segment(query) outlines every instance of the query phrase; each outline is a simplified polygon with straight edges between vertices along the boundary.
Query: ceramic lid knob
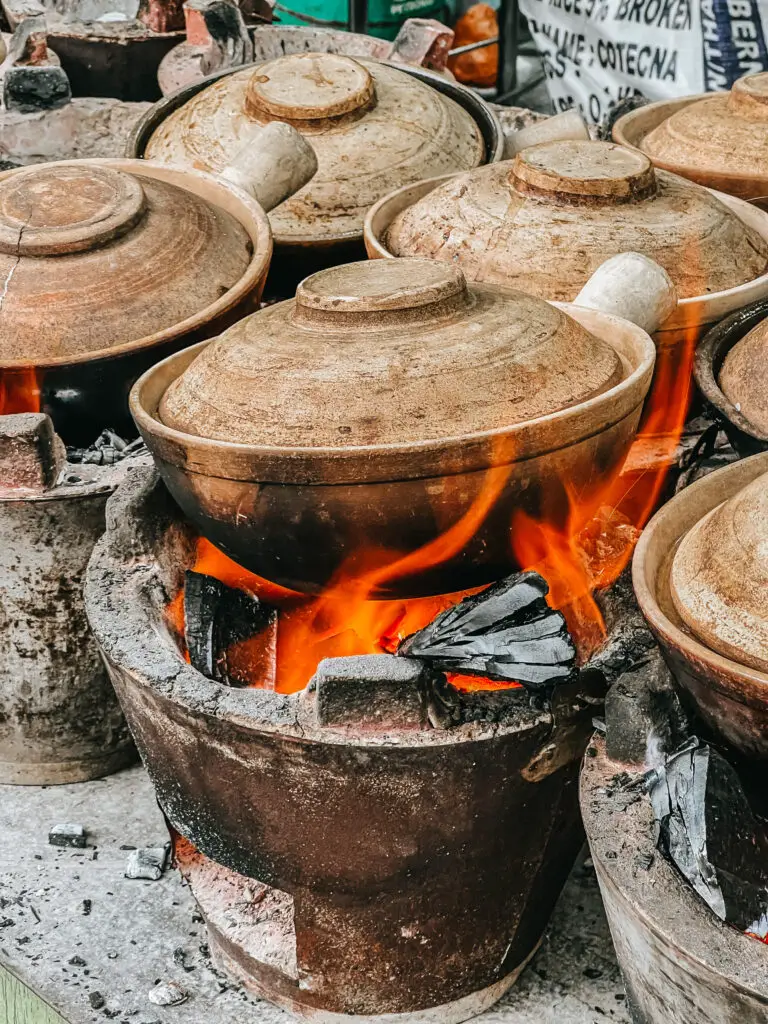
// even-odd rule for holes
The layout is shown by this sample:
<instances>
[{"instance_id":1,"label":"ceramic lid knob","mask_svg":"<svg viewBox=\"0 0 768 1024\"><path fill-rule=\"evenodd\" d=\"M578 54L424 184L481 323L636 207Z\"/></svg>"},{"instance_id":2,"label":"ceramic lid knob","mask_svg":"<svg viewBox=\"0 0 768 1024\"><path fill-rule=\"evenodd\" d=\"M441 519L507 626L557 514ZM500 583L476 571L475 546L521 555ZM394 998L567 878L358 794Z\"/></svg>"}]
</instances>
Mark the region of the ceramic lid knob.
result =
<instances>
[{"instance_id":1,"label":"ceramic lid knob","mask_svg":"<svg viewBox=\"0 0 768 1024\"><path fill-rule=\"evenodd\" d=\"M281 57L261 65L250 78L246 92L246 113L258 120L274 120L304 122L339 117L368 107L374 98L375 92L373 79L369 71L361 64L346 56L324 53L305 53Z\"/></svg>"},{"instance_id":2,"label":"ceramic lid knob","mask_svg":"<svg viewBox=\"0 0 768 1024\"><path fill-rule=\"evenodd\" d=\"M582 203L628 202L646 198L655 192L656 184L653 166L647 156L613 144L597 145L589 141L568 140L545 143L525 149L515 158L511 172L512 184L519 193L548 199L555 202Z\"/></svg>"},{"instance_id":3,"label":"ceramic lid knob","mask_svg":"<svg viewBox=\"0 0 768 1024\"><path fill-rule=\"evenodd\" d=\"M311 275L298 285L294 320L304 324L320 320L324 325L338 319L347 329L355 322L375 321L379 325L395 322L430 319L449 314L470 301L465 277L460 269L423 260L370 261L330 268Z\"/></svg>"},{"instance_id":4,"label":"ceramic lid knob","mask_svg":"<svg viewBox=\"0 0 768 1024\"><path fill-rule=\"evenodd\" d=\"M0 253L19 256L43 256L73 253L95 248L127 232L139 221L145 210L145 195L140 182L130 174L97 165L68 164L56 166L39 165L15 173L0 183Z\"/></svg>"},{"instance_id":5,"label":"ceramic lid knob","mask_svg":"<svg viewBox=\"0 0 768 1024\"><path fill-rule=\"evenodd\" d=\"M768 72L762 72L757 74L746 76L735 82L728 98L728 109L737 116L744 119L764 121L768 120Z\"/></svg>"}]
</instances>

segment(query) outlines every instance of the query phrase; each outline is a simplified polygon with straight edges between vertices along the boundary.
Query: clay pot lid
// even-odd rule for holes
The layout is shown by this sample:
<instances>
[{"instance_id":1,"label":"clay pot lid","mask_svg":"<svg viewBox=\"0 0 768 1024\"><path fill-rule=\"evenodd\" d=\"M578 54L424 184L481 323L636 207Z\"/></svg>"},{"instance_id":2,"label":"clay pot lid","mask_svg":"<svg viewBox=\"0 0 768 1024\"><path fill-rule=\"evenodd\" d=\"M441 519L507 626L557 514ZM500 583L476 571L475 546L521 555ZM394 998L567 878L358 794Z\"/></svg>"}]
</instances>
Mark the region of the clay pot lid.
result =
<instances>
[{"instance_id":1,"label":"clay pot lid","mask_svg":"<svg viewBox=\"0 0 768 1024\"><path fill-rule=\"evenodd\" d=\"M670 580L673 602L683 621L699 640L711 649L738 663L768 672L768 473L761 476L702 518L684 537L674 558Z\"/></svg>"},{"instance_id":2,"label":"clay pot lid","mask_svg":"<svg viewBox=\"0 0 768 1024\"><path fill-rule=\"evenodd\" d=\"M501 429L572 406L604 392L624 379L626 371L616 352L557 308L522 293L469 286L460 270L434 261L395 260L354 263L322 271L302 281L295 299L269 307L245 319L208 345L164 394L158 412L163 423L190 435L277 449L338 449L408 445Z\"/></svg>"},{"instance_id":3,"label":"clay pot lid","mask_svg":"<svg viewBox=\"0 0 768 1024\"><path fill-rule=\"evenodd\" d=\"M473 169L440 184L394 217L383 240L392 255L437 258L458 263L470 279L516 287L549 300L572 301L597 267L613 255L634 250L653 259L668 271L681 298L722 291L754 279L768 267L768 242L707 190L667 172L655 170L646 155L609 143L576 140L545 143L523 150L515 159Z\"/></svg>"},{"instance_id":4,"label":"clay pot lid","mask_svg":"<svg viewBox=\"0 0 768 1024\"><path fill-rule=\"evenodd\" d=\"M218 79L168 116L153 133L145 148L145 157L167 164L220 172L260 126L276 119L288 122L305 135L317 154L319 168L312 181L269 214L276 241L300 244L360 237L365 214L372 204L393 189L438 173L451 173L475 167L486 158L481 130L470 114L447 96L402 70L370 60L325 53L300 53L281 57Z\"/></svg>"},{"instance_id":5,"label":"clay pot lid","mask_svg":"<svg viewBox=\"0 0 768 1024\"><path fill-rule=\"evenodd\" d=\"M719 376L719 383L721 390L742 416L760 432L768 436L768 322L764 321L756 326L729 351L723 362Z\"/></svg>"},{"instance_id":6,"label":"clay pot lid","mask_svg":"<svg viewBox=\"0 0 768 1024\"><path fill-rule=\"evenodd\" d=\"M730 92L716 93L689 104L673 113L646 136L640 144L643 151L656 161L671 167L693 169L699 177L709 174L768 176L768 71L737 79Z\"/></svg>"},{"instance_id":7,"label":"clay pot lid","mask_svg":"<svg viewBox=\"0 0 768 1024\"><path fill-rule=\"evenodd\" d=\"M24 168L0 179L0 278L5 282L0 313L0 365L42 365L79 359L146 339L197 314L216 301L243 277L252 259L252 244L246 229L228 213L174 184L94 163L67 162Z\"/></svg>"}]
</instances>

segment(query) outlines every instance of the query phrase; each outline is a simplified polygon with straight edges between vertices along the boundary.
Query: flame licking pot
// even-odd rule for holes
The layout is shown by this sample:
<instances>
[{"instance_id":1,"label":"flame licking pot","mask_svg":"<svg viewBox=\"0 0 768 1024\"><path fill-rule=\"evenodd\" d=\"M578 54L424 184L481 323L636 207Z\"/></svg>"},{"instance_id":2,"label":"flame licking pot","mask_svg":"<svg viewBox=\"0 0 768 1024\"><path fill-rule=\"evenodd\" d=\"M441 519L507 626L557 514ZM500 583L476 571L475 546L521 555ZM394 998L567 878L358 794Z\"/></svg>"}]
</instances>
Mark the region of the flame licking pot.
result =
<instances>
[{"instance_id":1,"label":"flame licking pot","mask_svg":"<svg viewBox=\"0 0 768 1024\"><path fill-rule=\"evenodd\" d=\"M694 376L699 389L725 431L733 447L742 455L748 456L768 449L768 431L748 418L736 395L732 394L733 400L724 393L720 380L721 370L730 352L748 335L768 318L768 301L762 300L751 304L733 314L708 331L697 348L694 363ZM765 361L758 357L753 368L752 387L762 390L762 408L768 408L768 397L765 387L761 387L765 372Z\"/></svg>"},{"instance_id":2,"label":"flame licking pot","mask_svg":"<svg viewBox=\"0 0 768 1024\"><path fill-rule=\"evenodd\" d=\"M679 546L694 527L723 503L734 497L768 471L768 453L762 453L718 470L686 488L659 511L648 524L636 548L633 563L633 582L640 606L684 695L712 734L751 759L768 760L768 672L736 660L735 656L720 653L701 640L685 624L672 595L672 568ZM765 558L753 561L755 578L765 570Z\"/></svg>"},{"instance_id":3,"label":"flame licking pot","mask_svg":"<svg viewBox=\"0 0 768 1024\"><path fill-rule=\"evenodd\" d=\"M265 130L258 153L227 168L228 179L131 160L64 161L14 170L0 176L0 271L4 276L0 309L0 411L37 411L38 405L51 416L58 433L69 445L88 445L107 425L123 432L132 428L126 396L136 378L159 358L220 331L257 307L271 258L273 240L265 210L305 182L317 166L312 153L298 134L284 124ZM24 389L21 405L8 406L4 400Z\"/></svg>"},{"instance_id":4,"label":"flame licking pot","mask_svg":"<svg viewBox=\"0 0 768 1024\"><path fill-rule=\"evenodd\" d=\"M303 282L294 301L274 305L245 320L208 347L202 344L167 359L140 378L131 395L131 410L171 493L205 536L248 569L294 590L321 590L353 556L373 552L386 563L422 549L411 564L386 571L373 592L397 595L443 593L493 580L516 567L509 532L516 512L563 523L571 495L586 496L620 465L634 437L653 370L655 351L647 332L624 319L577 305L557 307L521 293L468 285L460 271L433 261L400 260L353 264L320 272ZM609 309L642 308L653 321L674 303L670 280L654 263L630 254L604 267L595 286ZM608 278L621 293L610 295Z\"/></svg>"}]
</instances>

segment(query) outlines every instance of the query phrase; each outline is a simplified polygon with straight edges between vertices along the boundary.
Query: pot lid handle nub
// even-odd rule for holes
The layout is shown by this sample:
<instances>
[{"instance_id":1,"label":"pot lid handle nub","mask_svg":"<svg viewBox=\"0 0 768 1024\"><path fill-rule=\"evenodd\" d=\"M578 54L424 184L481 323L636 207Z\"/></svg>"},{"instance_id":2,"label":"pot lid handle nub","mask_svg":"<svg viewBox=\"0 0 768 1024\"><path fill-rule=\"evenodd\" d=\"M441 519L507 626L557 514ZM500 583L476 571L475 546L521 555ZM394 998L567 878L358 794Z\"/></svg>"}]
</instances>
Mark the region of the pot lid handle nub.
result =
<instances>
[{"instance_id":1,"label":"pot lid handle nub","mask_svg":"<svg viewBox=\"0 0 768 1024\"><path fill-rule=\"evenodd\" d=\"M549 142L527 148L516 156L511 171L511 183L517 192L552 201L573 204L625 203L647 198L656 192L656 181L652 163L644 154L610 143L569 140Z\"/></svg>"},{"instance_id":2,"label":"pot lid handle nub","mask_svg":"<svg viewBox=\"0 0 768 1024\"><path fill-rule=\"evenodd\" d=\"M246 113L258 120L277 120L295 123L338 118L368 107L375 99L375 88L373 79L367 68L352 58L341 55L325 53L306 53L284 56L262 64L252 75L247 86L245 104Z\"/></svg>"},{"instance_id":3,"label":"pot lid handle nub","mask_svg":"<svg viewBox=\"0 0 768 1024\"><path fill-rule=\"evenodd\" d=\"M0 182L0 253L21 256L40 256L63 255L94 249L129 231L143 216L146 206L145 195L139 180L130 174L99 165L75 162L50 165L38 165L15 172Z\"/></svg>"},{"instance_id":4,"label":"pot lid handle nub","mask_svg":"<svg viewBox=\"0 0 768 1024\"><path fill-rule=\"evenodd\" d=\"M673 282L665 269L645 255L633 252L626 252L610 257L595 270L574 301L576 305L583 306L621 317L633 323L651 335L675 312L677 304L677 293Z\"/></svg>"},{"instance_id":5,"label":"pot lid handle nub","mask_svg":"<svg viewBox=\"0 0 768 1024\"><path fill-rule=\"evenodd\" d=\"M728 109L737 116L743 119L761 121L768 121L768 72L761 72L740 78L733 84L728 100Z\"/></svg>"},{"instance_id":6,"label":"pot lid handle nub","mask_svg":"<svg viewBox=\"0 0 768 1024\"><path fill-rule=\"evenodd\" d=\"M294 194L312 179L318 168L317 156L313 148L296 129L287 123L275 122L262 127L253 127L245 143L225 168L221 171L220 176L243 189L268 212Z\"/></svg>"},{"instance_id":7,"label":"pot lid handle nub","mask_svg":"<svg viewBox=\"0 0 768 1024\"><path fill-rule=\"evenodd\" d=\"M411 323L447 315L468 304L471 300L464 275L460 269L432 260L403 259L365 261L333 267L313 274L300 283L297 289L294 319L300 322L344 323L353 328L357 322L384 325L406 321Z\"/></svg>"}]
</instances>

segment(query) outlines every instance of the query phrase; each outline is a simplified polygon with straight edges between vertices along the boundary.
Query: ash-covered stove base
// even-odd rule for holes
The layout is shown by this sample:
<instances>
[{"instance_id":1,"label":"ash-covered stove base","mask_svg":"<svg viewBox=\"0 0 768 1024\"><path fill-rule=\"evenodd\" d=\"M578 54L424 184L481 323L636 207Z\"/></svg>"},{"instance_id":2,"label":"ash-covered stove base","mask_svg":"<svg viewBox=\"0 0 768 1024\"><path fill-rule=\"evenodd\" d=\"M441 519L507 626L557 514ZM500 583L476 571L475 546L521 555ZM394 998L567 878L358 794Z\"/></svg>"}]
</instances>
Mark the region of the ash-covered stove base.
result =
<instances>
[{"instance_id":1,"label":"ash-covered stove base","mask_svg":"<svg viewBox=\"0 0 768 1024\"><path fill-rule=\"evenodd\" d=\"M287 894L220 866L197 851L183 840L177 840L175 853L177 866L189 884L207 926L209 947L214 963L251 993L261 998L267 998L284 1009L322 1024L457 1024L481 1013L499 1001L517 980L533 953L519 966L492 985L465 997L418 1012L371 1015L340 1014L306 1006L296 998L293 982L298 981L298 965L296 959L292 898Z\"/></svg>"},{"instance_id":2,"label":"ash-covered stove base","mask_svg":"<svg viewBox=\"0 0 768 1024\"><path fill-rule=\"evenodd\" d=\"M292 1024L293 1019L273 1005L248 995L217 968L210 957L206 932L190 889L175 870L169 870L157 881L127 879L123 875L130 852L122 846L161 846L168 836L147 774L138 766L100 781L48 788L0 787L0 895L9 901L0 914L5 924L0 930L0 1021L16 1021L19 1005L29 1012L20 1019L71 1024L256 1024ZM516 984L497 1006L477 1018L477 1024L589 1024L610 1020L611 1024L629 1024L624 995L592 867L577 865L556 908L551 927L537 955ZM80 822L87 830L87 848L78 850L48 845L48 829L58 822ZM180 1005L160 1008L148 999L157 980L177 983L188 998ZM90 1003L101 996L104 1006L96 1011Z\"/></svg>"}]
</instances>

